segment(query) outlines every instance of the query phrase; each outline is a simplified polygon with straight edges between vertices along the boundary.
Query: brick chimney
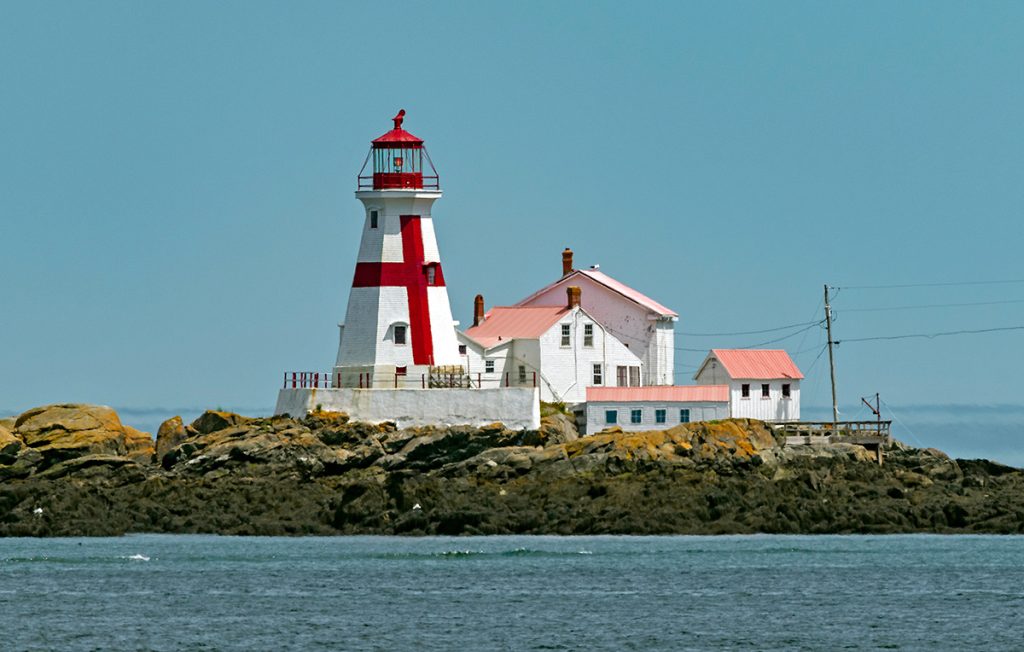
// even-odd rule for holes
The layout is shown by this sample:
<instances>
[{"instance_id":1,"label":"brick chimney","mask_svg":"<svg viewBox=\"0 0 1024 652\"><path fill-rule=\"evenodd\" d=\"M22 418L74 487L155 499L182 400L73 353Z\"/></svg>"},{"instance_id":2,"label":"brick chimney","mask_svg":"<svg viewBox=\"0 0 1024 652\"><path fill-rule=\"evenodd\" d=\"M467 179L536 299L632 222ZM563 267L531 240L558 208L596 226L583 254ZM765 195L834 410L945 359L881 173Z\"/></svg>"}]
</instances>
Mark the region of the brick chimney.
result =
<instances>
[{"instance_id":1,"label":"brick chimney","mask_svg":"<svg viewBox=\"0 0 1024 652\"><path fill-rule=\"evenodd\" d=\"M483 295L477 294L474 300L474 311L473 326L479 326L484 320L485 308Z\"/></svg>"},{"instance_id":2,"label":"brick chimney","mask_svg":"<svg viewBox=\"0 0 1024 652\"><path fill-rule=\"evenodd\" d=\"M569 274L573 271L573 251L569 248L565 248L562 254L562 273L563 277Z\"/></svg>"},{"instance_id":3,"label":"brick chimney","mask_svg":"<svg viewBox=\"0 0 1024 652\"><path fill-rule=\"evenodd\" d=\"M581 302L581 296L582 292L580 287L576 286L571 286L567 288L567 307L570 309L580 306Z\"/></svg>"}]
</instances>

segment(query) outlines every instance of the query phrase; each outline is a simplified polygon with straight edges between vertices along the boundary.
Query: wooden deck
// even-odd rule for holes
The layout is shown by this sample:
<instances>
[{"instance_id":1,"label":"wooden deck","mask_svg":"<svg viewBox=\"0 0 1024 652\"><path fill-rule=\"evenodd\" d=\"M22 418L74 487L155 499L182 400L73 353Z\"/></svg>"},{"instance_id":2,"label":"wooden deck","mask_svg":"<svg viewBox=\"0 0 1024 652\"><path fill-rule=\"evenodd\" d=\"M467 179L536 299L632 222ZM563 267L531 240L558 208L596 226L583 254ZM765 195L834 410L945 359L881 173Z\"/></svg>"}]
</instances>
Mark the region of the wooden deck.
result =
<instances>
[{"instance_id":1,"label":"wooden deck","mask_svg":"<svg viewBox=\"0 0 1024 652\"><path fill-rule=\"evenodd\" d=\"M882 463L883 449L891 445L891 421L843 421L834 423L830 421L802 421L770 424L773 431L785 435L785 446L825 445L832 443L846 443L859 445L876 452L877 462Z\"/></svg>"}]
</instances>

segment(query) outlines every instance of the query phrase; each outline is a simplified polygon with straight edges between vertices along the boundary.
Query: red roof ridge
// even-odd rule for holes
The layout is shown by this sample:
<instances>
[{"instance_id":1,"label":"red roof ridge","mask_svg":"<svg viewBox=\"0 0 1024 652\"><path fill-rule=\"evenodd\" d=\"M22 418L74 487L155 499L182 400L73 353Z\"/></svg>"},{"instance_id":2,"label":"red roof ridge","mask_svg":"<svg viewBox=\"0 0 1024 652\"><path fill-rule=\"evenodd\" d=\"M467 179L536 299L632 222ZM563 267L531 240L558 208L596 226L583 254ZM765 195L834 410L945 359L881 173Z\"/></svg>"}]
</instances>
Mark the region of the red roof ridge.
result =
<instances>
[{"instance_id":1,"label":"red roof ridge","mask_svg":"<svg viewBox=\"0 0 1024 652\"><path fill-rule=\"evenodd\" d=\"M515 305L522 308L522 304L530 301L554 287L575 276L582 275L631 301L663 316L678 317L677 313L649 297L599 270L574 270L568 274L547 285L528 296Z\"/></svg>"}]
</instances>

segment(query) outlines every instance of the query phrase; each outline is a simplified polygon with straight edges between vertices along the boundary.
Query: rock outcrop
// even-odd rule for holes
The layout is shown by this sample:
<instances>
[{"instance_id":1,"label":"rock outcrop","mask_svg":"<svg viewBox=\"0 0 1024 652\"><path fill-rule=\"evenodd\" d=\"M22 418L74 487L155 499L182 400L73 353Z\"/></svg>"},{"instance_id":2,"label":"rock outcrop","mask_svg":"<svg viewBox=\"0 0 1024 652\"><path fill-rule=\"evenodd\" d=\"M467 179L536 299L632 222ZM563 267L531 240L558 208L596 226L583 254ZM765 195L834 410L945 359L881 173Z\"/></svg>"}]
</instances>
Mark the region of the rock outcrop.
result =
<instances>
[{"instance_id":1,"label":"rock outcrop","mask_svg":"<svg viewBox=\"0 0 1024 652\"><path fill-rule=\"evenodd\" d=\"M41 463L44 467L87 455L121 457L128 454L130 444L135 454L147 445L143 440L150 437L123 425L115 411L110 407L72 404L63 404L34 408L18 416L14 423L16 435L25 445L42 455Z\"/></svg>"},{"instance_id":2,"label":"rock outcrop","mask_svg":"<svg viewBox=\"0 0 1024 652\"><path fill-rule=\"evenodd\" d=\"M16 437L4 426L0 424L0 464L6 465L12 463L20 450L24 448L24 443L20 438Z\"/></svg>"},{"instance_id":3,"label":"rock outcrop","mask_svg":"<svg viewBox=\"0 0 1024 652\"><path fill-rule=\"evenodd\" d=\"M110 407L58 405L32 409L0 426L0 535L103 535L130 532L214 532L231 534L704 533L785 532L1024 532L1024 472L983 460L954 460L937 450L893 447L881 468L861 446L840 444L786 448L761 421L745 420L682 424L664 431L625 433L618 429L580 438L571 420L557 410L545 416L538 431L511 431L502 426L395 429L395 425L352 422L346 414L322 412L298 420L287 417L253 418L210 410L188 425L177 417L162 424L155 439L122 424Z\"/></svg>"}]
</instances>

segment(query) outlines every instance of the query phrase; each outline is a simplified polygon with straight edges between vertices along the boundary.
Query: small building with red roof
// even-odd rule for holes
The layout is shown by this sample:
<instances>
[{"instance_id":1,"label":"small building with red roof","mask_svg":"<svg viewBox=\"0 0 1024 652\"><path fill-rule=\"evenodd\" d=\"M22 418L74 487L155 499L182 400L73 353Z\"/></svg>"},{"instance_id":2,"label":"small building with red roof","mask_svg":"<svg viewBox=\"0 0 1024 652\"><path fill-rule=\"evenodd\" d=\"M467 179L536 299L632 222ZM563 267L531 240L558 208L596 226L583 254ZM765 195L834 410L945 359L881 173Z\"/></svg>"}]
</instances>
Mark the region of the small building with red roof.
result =
<instances>
[{"instance_id":1,"label":"small building with red roof","mask_svg":"<svg viewBox=\"0 0 1024 652\"><path fill-rule=\"evenodd\" d=\"M586 401L587 387L611 385L641 385L642 360L581 306L581 289L573 286L566 289L561 304L524 305L496 307L485 313L482 296L477 298L474 313L474 325L458 335L464 366L472 382L481 387L537 386L540 391L540 400L574 404Z\"/></svg>"},{"instance_id":2,"label":"small building with red roof","mask_svg":"<svg viewBox=\"0 0 1024 652\"><path fill-rule=\"evenodd\" d=\"M590 435L616 426L625 431L643 431L668 429L681 423L715 420L729 418L729 387L725 385L690 386L606 387L587 387L586 398L584 434Z\"/></svg>"},{"instance_id":3,"label":"small building with red roof","mask_svg":"<svg viewBox=\"0 0 1024 652\"><path fill-rule=\"evenodd\" d=\"M774 422L800 420L800 382L804 376L785 350L741 349L712 349L699 367L694 379L698 385L712 386L725 385L729 387L730 416L734 418L751 418Z\"/></svg>"}]
</instances>

